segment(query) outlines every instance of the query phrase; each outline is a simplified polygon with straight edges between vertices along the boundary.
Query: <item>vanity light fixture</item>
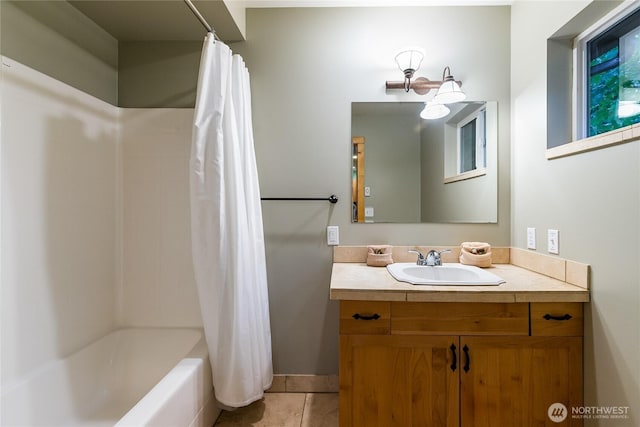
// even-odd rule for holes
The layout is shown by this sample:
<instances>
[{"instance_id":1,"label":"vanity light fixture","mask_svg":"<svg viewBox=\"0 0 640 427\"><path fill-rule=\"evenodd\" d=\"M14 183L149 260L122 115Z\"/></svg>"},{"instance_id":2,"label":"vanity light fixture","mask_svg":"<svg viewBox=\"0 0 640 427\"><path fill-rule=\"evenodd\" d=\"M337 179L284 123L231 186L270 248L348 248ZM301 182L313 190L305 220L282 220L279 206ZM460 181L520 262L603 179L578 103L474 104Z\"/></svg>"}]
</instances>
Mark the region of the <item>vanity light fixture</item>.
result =
<instances>
[{"instance_id":1,"label":"vanity light fixture","mask_svg":"<svg viewBox=\"0 0 640 427\"><path fill-rule=\"evenodd\" d=\"M395 81L386 81L386 89L404 89L406 93L412 88L416 94L425 95L433 89L437 89L436 101L441 104L446 104L463 101L467 97L460 88L462 81L456 81L451 74L450 67L446 66L443 71L442 81L432 81L424 77L418 77L412 80L413 76L419 67L423 57L422 50L416 50L419 48L408 48L400 52L396 57L396 62L405 75L405 79L401 82Z\"/></svg>"},{"instance_id":2,"label":"vanity light fixture","mask_svg":"<svg viewBox=\"0 0 640 427\"><path fill-rule=\"evenodd\" d=\"M399 68L404 74L405 77L402 86L407 93L411 86L411 79L416 71L418 70L424 57L424 52L421 48L415 47L408 47L403 49L395 56L395 60Z\"/></svg>"},{"instance_id":3,"label":"vanity light fixture","mask_svg":"<svg viewBox=\"0 0 640 427\"><path fill-rule=\"evenodd\" d=\"M450 113L450 109L447 106L437 102L435 100L431 100L426 103L425 107L420 114L420 117L424 119L431 120L439 119L445 117Z\"/></svg>"},{"instance_id":4,"label":"vanity light fixture","mask_svg":"<svg viewBox=\"0 0 640 427\"><path fill-rule=\"evenodd\" d=\"M456 82L451 74L450 67L447 65L443 71L443 81L438 90L434 98L435 101L441 104L448 104L462 101L466 98L466 94L460 89L460 85Z\"/></svg>"}]
</instances>

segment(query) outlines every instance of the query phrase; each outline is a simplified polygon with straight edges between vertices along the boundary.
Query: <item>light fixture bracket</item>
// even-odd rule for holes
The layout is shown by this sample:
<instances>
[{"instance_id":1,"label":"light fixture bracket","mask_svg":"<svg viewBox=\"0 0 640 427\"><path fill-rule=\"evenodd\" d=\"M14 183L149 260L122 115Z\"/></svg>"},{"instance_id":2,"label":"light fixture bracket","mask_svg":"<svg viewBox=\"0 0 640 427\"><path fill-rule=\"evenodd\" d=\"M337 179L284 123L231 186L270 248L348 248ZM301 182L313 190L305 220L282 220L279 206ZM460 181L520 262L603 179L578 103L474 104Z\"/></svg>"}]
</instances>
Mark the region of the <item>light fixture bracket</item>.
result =
<instances>
[{"instance_id":1,"label":"light fixture bracket","mask_svg":"<svg viewBox=\"0 0 640 427\"><path fill-rule=\"evenodd\" d=\"M419 77L410 81L409 89L413 89L415 93L420 95L424 95L430 92L431 90L436 89L436 90L442 85L443 81L433 81L428 79L424 77ZM386 81L385 86L386 90L401 89L405 90L405 81ZM459 81L456 81L457 84L461 86L463 82ZM453 80L452 76L450 80Z\"/></svg>"}]
</instances>

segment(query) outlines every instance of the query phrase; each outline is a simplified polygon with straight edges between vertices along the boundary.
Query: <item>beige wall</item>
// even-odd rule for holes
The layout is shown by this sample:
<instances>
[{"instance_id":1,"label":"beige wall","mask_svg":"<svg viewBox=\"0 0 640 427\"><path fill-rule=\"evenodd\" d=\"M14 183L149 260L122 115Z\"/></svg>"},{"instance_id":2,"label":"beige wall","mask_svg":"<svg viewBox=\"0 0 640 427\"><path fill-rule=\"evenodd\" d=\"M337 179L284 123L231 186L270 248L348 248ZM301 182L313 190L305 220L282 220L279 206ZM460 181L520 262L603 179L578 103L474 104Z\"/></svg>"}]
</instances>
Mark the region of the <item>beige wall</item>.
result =
<instances>
[{"instance_id":1,"label":"beige wall","mask_svg":"<svg viewBox=\"0 0 640 427\"><path fill-rule=\"evenodd\" d=\"M421 172L421 221L428 222L442 222L440 214L441 205L440 201L446 200L439 197L438 191L443 184L445 156L446 139L445 138L445 128L446 116L445 118L433 120L422 120L420 131L420 154L422 167Z\"/></svg>"},{"instance_id":2,"label":"beige wall","mask_svg":"<svg viewBox=\"0 0 640 427\"><path fill-rule=\"evenodd\" d=\"M334 208L331 220L341 227L341 244L359 244L371 239L412 244L430 242L436 244L455 243L469 237L491 241L495 244L509 244L509 7L455 8L394 8L248 9L248 41L232 45L233 49L244 56L252 76L254 126L262 193L338 194L344 201L349 198L350 105L352 101L424 101L426 97L400 91L385 93L384 81L401 79L402 75L393 60L396 51L407 44L423 45L428 53L419 74L432 79L441 78L443 65L450 65L456 78L461 79L470 99L494 99L498 101L500 116L499 154L500 158L499 225L469 226L429 224L408 227L396 225L349 225L349 203L338 203ZM451 32L447 23L455 19L466 31ZM442 43L444 33L449 44Z\"/></svg>"},{"instance_id":3,"label":"beige wall","mask_svg":"<svg viewBox=\"0 0 640 427\"><path fill-rule=\"evenodd\" d=\"M547 39L591 2L516 2L512 8L512 129L513 133L512 192L512 241L515 246L526 248L526 226L538 229L538 252L546 251L546 230L550 228L560 230L560 253L562 257L591 264L592 302L587 305L585 324L585 404L592 406L630 406L630 419L590 421L586 426L640 426L639 402L640 398L640 265L640 144L637 140L627 144L549 161L545 160L547 108L547 62L546 49Z\"/></svg>"},{"instance_id":4,"label":"beige wall","mask_svg":"<svg viewBox=\"0 0 640 427\"><path fill-rule=\"evenodd\" d=\"M0 53L107 102L113 105L117 105L118 66L117 62L118 48L116 40L68 3L63 1L12 1L2 0L0 4L2 10L0 30Z\"/></svg>"},{"instance_id":5,"label":"beige wall","mask_svg":"<svg viewBox=\"0 0 640 427\"><path fill-rule=\"evenodd\" d=\"M194 106L202 41L133 41L119 42L72 6L64 1L4 1L0 2L1 11L0 53L107 102L124 107L154 108L161 107L186 108ZM241 8L231 2L231 7L239 17Z\"/></svg>"},{"instance_id":6,"label":"beige wall","mask_svg":"<svg viewBox=\"0 0 640 427\"><path fill-rule=\"evenodd\" d=\"M119 43L118 52L118 105L122 107L135 108L189 108L195 106L196 91L200 58L203 42L199 41L129 41Z\"/></svg>"},{"instance_id":7,"label":"beige wall","mask_svg":"<svg viewBox=\"0 0 640 427\"><path fill-rule=\"evenodd\" d=\"M365 185L371 188L371 197L365 197L365 207L374 207L374 216L364 218L368 221L379 222L406 222L411 223L420 222L420 166L419 116L378 114L352 116L351 136L361 136L365 138L364 150L365 164Z\"/></svg>"},{"instance_id":8,"label":"beige wall","mask_svg":"<svg viewBox=\"0 0 640 427\"><path fill-rule=\"evenodd\" d=\"M340 244L456 244L468 240L488 241L495 245L508 245L510 240L509 209L509 7L445 8L422 8L248 9L247 14L247 41L231 47L245 58L251 75L253 115L257 159L262 196L327 196L334 193L341 199L335 206L324 203L263 202L275 369L277 373L337 373L338 319L337 303L327 300L333 250L326 245L326 225L340 225ZM499 223L491 225L411 224L350 224L350 114L352 101L424 101L424 97L401 91L385 94L385 80L401 80L402 75L393 61L396 51L407 45L421 45L428 51L420 74L432 79L440 79L444 65L450 65L455 77L463 81L469 99L497 99L500 110L500 158ZM461 31L451 31L451 22L455 22Z\"/></svg>"}]
</instances>

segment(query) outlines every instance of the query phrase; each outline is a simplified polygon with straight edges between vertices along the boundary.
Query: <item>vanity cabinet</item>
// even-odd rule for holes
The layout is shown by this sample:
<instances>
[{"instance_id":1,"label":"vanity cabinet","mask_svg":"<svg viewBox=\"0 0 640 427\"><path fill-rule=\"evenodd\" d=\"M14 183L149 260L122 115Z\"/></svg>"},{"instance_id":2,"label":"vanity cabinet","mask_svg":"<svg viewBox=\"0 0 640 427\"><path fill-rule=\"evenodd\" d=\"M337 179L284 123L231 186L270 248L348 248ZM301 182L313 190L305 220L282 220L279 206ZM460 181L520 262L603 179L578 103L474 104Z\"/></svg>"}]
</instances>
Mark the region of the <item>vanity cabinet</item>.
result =
<instances>
[{"instance_id":1,"label":"vanity cabinet","mask_svg":"<svg viewBox=\"0 0 640 427\"><path fill-rule=\"evenodd\" d=\"M571 407L582 406L582 303L456 303L357 301L342 300L340 311L340 427L379 426L471 427L580 426L583 420L571 419ZM555 402L563 403L569 410L567 418L558 424L548 417L548 407Z\"/></svg>"},{"instance_id":2,"label":"vanity cabinet","mask_svg":"<svg viewBox=\"0 0 640 427\"><path fill-rule=\"evenodd\" d=\"M451 369L452 362L450 346L459 338L451 336L423 336L417 337L393 335L342 335L341 340L340 376L340 426L428 426L459 427L459 378L457 370Z\"/></svg>"}]
</instances>

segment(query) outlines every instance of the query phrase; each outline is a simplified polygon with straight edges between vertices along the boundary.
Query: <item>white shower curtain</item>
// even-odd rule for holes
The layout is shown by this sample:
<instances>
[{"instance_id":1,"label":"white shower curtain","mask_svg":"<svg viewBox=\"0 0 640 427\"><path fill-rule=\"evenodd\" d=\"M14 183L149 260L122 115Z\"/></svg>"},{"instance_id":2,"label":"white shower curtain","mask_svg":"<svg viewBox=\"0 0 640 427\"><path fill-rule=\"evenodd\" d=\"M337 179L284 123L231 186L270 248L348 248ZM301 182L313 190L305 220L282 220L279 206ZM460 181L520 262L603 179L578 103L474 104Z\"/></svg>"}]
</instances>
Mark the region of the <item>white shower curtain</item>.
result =
<instances>
[{"instance_id":1,"label":"white shower curtain","mask_svg":"<svg viewBox=\"0 0 640 427\"><path fill-rule=\"evenodd\" d=\"M219 402L230 407L238 407L247 405L263 396L263 391L271 386L272 376L271 342L263 226L251 117L249 74L240 56L231 54L230 48L213 37L211 33L206 37L201 58L190 161L192 248L195 274L206 339L209 350L215 394Z\"/></svg>"}]
</instances>

